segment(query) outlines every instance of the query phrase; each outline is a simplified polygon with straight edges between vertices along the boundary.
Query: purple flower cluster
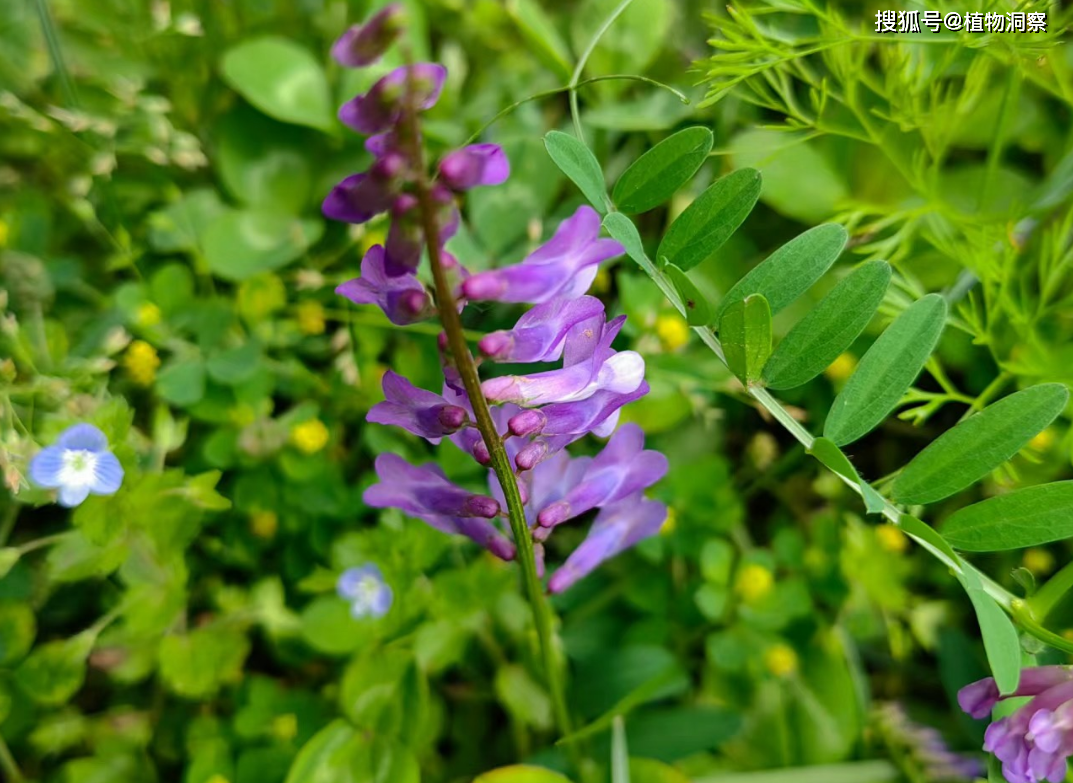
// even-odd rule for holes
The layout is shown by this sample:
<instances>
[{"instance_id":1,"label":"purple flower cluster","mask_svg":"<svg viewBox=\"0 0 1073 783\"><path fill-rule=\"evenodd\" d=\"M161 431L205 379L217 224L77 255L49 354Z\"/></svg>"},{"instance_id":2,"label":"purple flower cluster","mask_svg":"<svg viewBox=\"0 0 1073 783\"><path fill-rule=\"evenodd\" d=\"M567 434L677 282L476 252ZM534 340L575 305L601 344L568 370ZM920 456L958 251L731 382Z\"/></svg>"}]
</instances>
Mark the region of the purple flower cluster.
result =
<instances>
[{"instance_id":1,"label":"purple flower cluster","mask_svg":"<svg viewBox=\"0 0 1073 783\"><path fill-rule=\"evenodd\" d=\"M918 724L909 717L903 705L895 702L885 702L877 705L874 714L874 724L885 740L897 750L896 758L912 767L917 774L910 777L936 783L964 783L975 780L986 772L980 759L951 751L939 731L932 727Z\"/></svg>"},{"instance_id":2,"label":"purple flower cluster","mask_svg":"<svg viewBox=\"0 0 1073 783\"><path fill-rule=\"evenodd\" d=\"M963 710L976 719L986 718L1000 701L1006 698L1033 697L1030 701L1010 715L992 723L985 734L984 749L994 754L1002 763L1003 775L1009 783L1060 783L1066 779L1068 758L1073 754L1073 668L1062 666L1043 666L1023 670L1016 693L1001 696L994 680L989 678L968 685L959 692L958 701Z\"/></svg>"},{"instance_id":3,"label":"purple flower cluster","mask_svg":"<svg viewBox=\"0 0 1073 783\"><path fill-rule=\"evenodd\" d=\"M551 592L565 590L604 561L658 531L666 516L666 506L643 496L668 470L664 455L644 448L643 432L635 424L616 429L621 407L647 394L642 356L633 351L616 351L612 345L626 317L608 319L601 301L586 295L601 262L623 254L620 243L600 236L600 217L591 207L583 206L560 225L553 237L517 265L470 275L445 249L439 253L453 279L459 306L479 300L534 304L511 329L488 334L478 343L482 363L561 363L559 368L525 375L503 375L483 381L482 390L513 468L542 575L545 542L554 528L591 511L597 512L588 536L548 581ZM413 188L418 165L405 116L408 104L422 111L434 105L446 77L443 67L418 63L391 72L340 110L341 121L361 133L374 134L365 144L375 160L368 171L347 177L324 199L325 216L358 224L387 211L392 221L385 245L372 247L361 262L361 276L340 285L336 292L359 304L377 304L394 324L404 325L436 315L434 299L416 274L426 241ZM397 508L444 532L465 535L505 561L516 556L504 495L494 470L488 473L489 495L475 494L454 485L436 465L415 466L393 454L380 455L374 462L379 481L363 495L368 506ZM435 444L445 437L483 466L490 465L490 451L475 424L473 408L441 334L441 351L445 380L441 394L418 388L391 370L383 377L384 400L370 409L368 421L400 427ZM437 211L437 241L441 247L456 232L459 220L455 199L470 187L501 184L509 175L509 164L500 146L478 143L447 154L439 161L431 195ZM399 7L388 6L365 25L348 30L332 50L343 65L363 65L375 59L397 36ZM563 448L589 433L611 438L598 456L571 458Z\"/></svg>"}]
</instances>

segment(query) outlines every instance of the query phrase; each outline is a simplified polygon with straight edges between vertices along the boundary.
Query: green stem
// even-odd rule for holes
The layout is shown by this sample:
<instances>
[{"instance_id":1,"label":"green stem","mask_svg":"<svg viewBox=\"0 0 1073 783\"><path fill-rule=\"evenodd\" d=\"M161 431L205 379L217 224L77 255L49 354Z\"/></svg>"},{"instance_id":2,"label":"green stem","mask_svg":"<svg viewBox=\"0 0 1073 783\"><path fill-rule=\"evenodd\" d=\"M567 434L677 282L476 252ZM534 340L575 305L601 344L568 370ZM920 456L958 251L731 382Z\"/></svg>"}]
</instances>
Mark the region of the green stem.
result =
<instances>
[{"instance_id":1,"label":"green stem","mask_svg":"<svg viewBox=\"0 0 1073 783\"><path fill-rule=\"evenodd\" d=\"M4 769L5 778L13 783L22 783L25 779L5 740L0 735L0 768Z\"/></svg>"},{"instance_id":2,"label":"green stem","mask_svg":"<svg viewBox=\"0 0 1073 783\"><path fill-rule=\"evenodd\" d=\"M581 124L577 96L577 88L580 82L581 75L588 60L599 41L614 22L626 9L633 0L622 0L598 29L590 41L580 57L571 78L569 87L570 93L570 109L577 137L580 141L584 142L584 134Z\"/></svg>"},{"instance_id":3,"label":"green stem","mask_svg":"<svg viewBox=\"0 0 1073 783\"><path fill-rule=\"evenodd\" d=\"M1050 613L1061 598L1073 589L1073 562L1070 562L1044 584L1027 602L1034 616L1045 622Z\"/></svg>"},{"instance_id":4,"label":"green stem","mask_svg":"<svg viewBox=\"0 0 1073 783\"><path fill-rule=\"evenodd\" d=\"M504 495L523 579L534 616L541 656L559 730L563 737L571 733L571 722L566 703L564 686L555 650L552 616L536 567L533 542L516 478L500 434L497 429L482 391L475 361L469 349L438 242L439 232L436 204L431 195L430 185L425 169L416 110L411 99L404 119L412 164L415 171L414 190L434 281L438 309L449 347L473 410L477 427L490 453L491 465Z\"/></svg>"}]
</instances>

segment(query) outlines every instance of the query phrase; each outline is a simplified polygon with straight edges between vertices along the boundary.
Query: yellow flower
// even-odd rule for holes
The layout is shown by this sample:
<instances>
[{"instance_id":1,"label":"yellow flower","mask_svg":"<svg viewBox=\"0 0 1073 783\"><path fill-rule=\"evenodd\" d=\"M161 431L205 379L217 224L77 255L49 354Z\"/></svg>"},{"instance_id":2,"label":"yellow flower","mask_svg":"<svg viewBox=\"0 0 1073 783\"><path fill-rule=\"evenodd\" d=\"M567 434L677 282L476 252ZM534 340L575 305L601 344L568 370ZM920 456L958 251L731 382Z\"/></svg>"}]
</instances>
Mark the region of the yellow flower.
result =
<instances>
[{"instance_id":1,"label":"yellow flower","mask_svg":"<svg viewBox=\"0 0 1073 783\"><path fill-rule=\"evenodd\" d=\"M144 302L138 308L136 315L136 323L143 328L148 328L161 323L162 315L160 308L152 302Z\"/></svg>"},{"instance_id":2,"label":"yellow flower","mask_svg":"<svg viewBox=\"0 0 1073 783\"><path fill-rule=\"evenodd\" d=\"M271 729L272 734L279 739L284 741L288 741L292 739L297 735L298 729L298 722L295 714L291 713L285 713L277 716L273 719Z\"/></svg>"},{"instance_id":3,"label":"yellow flower","mask_svg":"<svg viewBox=\"0 0 1073 783\"><path fill-rule=\"evenodd\" d=\"M329 438L329 432L325 424L318 419L313 419L295 425L291 428L290 435L291 442L300 450L307 454L313 454L321 450L327 445Z\"/></svg>"},{"instance_id":4,"label":"yellow flower","mask_svg":"<svg viewBox=\"0 0 1073 783\"><path fill-rule=\"evenodd\" d=\"M261 510L251 513L249 523L251 532L256 536L263 539L270 539L274 537L278 529L278 517L274 512Z\"/></svg>"},{"instance_id":5,"label":"yellow flower","mask_svg":"<svg viewBox=\"0 0 1073 783\"><path fill-rule=\"evenodd\" d=\"M764 654L763 659L765 668L773 675L780 678L786 677L796 672L799 667L799 661L796 653L789 645L778 643L767 649Z\"/></svg>"},{"instance_id":6,"label":"yellow flower","mask_svg":"<svg viewBox=\"0 0 1073 783\"><path fill-rule=\"evenodd\" d=\"M736 577L735 590L745 603L750 604L758 602L770 593L774 586L774 576L770 570L758 564L749 564L740 569Z\"/></svg>"},{"instance_id":7,"label":"yellow flower","mask_svg":"<svg viewBox=\"0 0 1073 783\"><path fill-rule=\"evenodd\" d=\"M1039 433L1030 440L1029 446L1035 450L1041 452L1045 452L1049 450L1056 440L1056 435L1053 427L1049 427Z\"/></svg>"},{"instance_id":8,"label":"yellow flower","mask_svg":"<svg viewBox=\"0 0 1073 783\"><path fill-rule=\"evenodd\" d=\"M664 349L668 351L674 351L678 350L687 344L689 337L689 329L687 321L677 313L661 314L656 320L655 329Z\"/></svg>"},{"instance_id":9,"label":"yellow flower","mask_svg":"<svg viewBox=\"0 0 1073 783\"><path fill-rule=\"evenodd\" d=\"M660 534L665 535L673 533L677 526L677 521L675 512L673 508L668 507L667 511L667 515L659 530Z\"/></svg>"},{"instance_id":10,"label":"yellow flower","mask_svg":"<svg viewBox=\"0 0 1073 783\"><path fill-rule=\"evenodd\" d=\"M1055 559L1052 553L1046 549L1038 548L1030 548L1023 553L1022 566L1037 576L1044 576L1052 572L1055 566Z\"/></svg>"},{"instance_id":11,"label":"yellow flower","mask_svg":"<svg viewBox=\"0 0 1073 783\"><path fill-rule=\"evenodd\" d=\"M853 372L857 364L857 359L852 355L848 353L841 353L834 361L823 373L833 382L838 383L846 381Z\"/></svg>"},{"instance_id":12,"label":"yellow flower","mask_svg":"<svg viewBox=\"0 0 1073 783\"><path fill-rule=\"evenodd\" d=\"M890 524L883 524L875 529L876 538L881 548L892 553L903 553L908 549L909 543L909 539L901 529Z\"/></svg>"},{"instance_id":13,"label":"yellow flower","mask_svg":"<svg viewBox=\"0 0 1073 783\"><path fill-rule=\"evenodd\" d=\"M136 340L131 343L126 352L123 362L128 374L135 383L142 386L150 386L156 378L156 371L161 362L156 349L148 343L142 340Z\"/></svg>"},{"instance_id":14,"label":"yellow flower","mask_svg":"<svg viewBox=\"0 0 1073 783\"><path fill-rule=\"evenodd\" d=\"M4 221L0 219L0 248L5 247L7 243L9 236L9 228L8 224Z\"/></svg>"},{"instance_id":15,"label":"yellow flower","mask_svg":"<svg viewBox=\"0 0 1073 783\"><path fill-rule=\"evenodd\" d=\"M359 239L359 247L363 256L372 246L385 244L386 240L386 225L382 221L373 226L366 225Z\"/></svg>"},{"instance_id":16,"label":"yellow flower","mask_svg":"<svg viewBox=\"0 0 1073 783\"><path fill-rule=\"evenodd\" d=\"M300 331L307 335L318 335L324 333L326 326L324 308L318 301L308 300L298 304L296 310L297 321Z\"/></svg>"}]
</instances>

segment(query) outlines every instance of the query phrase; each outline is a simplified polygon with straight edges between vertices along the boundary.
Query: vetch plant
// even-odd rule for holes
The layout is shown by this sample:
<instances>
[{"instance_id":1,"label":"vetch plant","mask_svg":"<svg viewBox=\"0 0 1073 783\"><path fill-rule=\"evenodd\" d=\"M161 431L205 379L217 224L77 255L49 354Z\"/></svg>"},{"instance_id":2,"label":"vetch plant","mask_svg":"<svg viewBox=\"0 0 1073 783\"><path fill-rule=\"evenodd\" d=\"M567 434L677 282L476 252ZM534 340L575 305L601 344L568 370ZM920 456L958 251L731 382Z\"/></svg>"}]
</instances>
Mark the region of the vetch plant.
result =
<instances>
[{"instance_id":1,"label":"vetch plant","mask_svg":"<svg viewBox=\"0 0 1073 783\"><path fill-rule=\"evenodd\" d=\"M436 178L428 179L419 116L436 102L447 72L439 64L411 63L392 71L340 109L340 119L354 130L371 135L365 147L376 159L368 171L348 176L324 199L324 215L348 223L362 223L386 211L392 219L385 244L371 247L361 262L362 275L341 285L336 292L359 304L377 304L394 324L404 325L438 315L445 329L439 341L445 379L441 395L415 387L390 369L383 377L384 401L370 409L368 421L400 427L435 444L446 437L489 470L489 495L474 494L454 484L434 465L416 466L391 453L376 457L378 482L363 493L368 506L397 508L443 532L465 535L501 559L520 561L534 615L559 730L569 734L570 723L553 646L550 612L540 582L545 572L544 543L556 526L598 509L588 537L549 578L548 591L563 592L606 560L657 532L668 514L665 504L645 499L643 493L668 471L664 455L645 449L642 430L634 424L616 430L621 407L648 392L641 355L612 348L626 316L608 320L602 302L586 295L601 263L625 252L619 241L599 237L601 226L598 212L583 205L555 231L554 236L517 265L470 275L443 247L460 224L455 198L473 187L498 185L509 177L509 162L499 146L481 142L450 153L438 161ZM481 380L458 317L468 300L534 304L512 329L486 335L479 343L482 360L503 363L563 362L560 369ZM338 588L357 614L382 614L373 589L379 574L347 571ZM352 29L336 46L336 57L345 64L368 64L370 58L339 57L361 39L371 39L393 12L390 7L356 32ZM568 456L562 449L589 433L611 439L594 458ZM430 293L416 274L425 251L435 285Z\"/></svg>"}]
</instances>

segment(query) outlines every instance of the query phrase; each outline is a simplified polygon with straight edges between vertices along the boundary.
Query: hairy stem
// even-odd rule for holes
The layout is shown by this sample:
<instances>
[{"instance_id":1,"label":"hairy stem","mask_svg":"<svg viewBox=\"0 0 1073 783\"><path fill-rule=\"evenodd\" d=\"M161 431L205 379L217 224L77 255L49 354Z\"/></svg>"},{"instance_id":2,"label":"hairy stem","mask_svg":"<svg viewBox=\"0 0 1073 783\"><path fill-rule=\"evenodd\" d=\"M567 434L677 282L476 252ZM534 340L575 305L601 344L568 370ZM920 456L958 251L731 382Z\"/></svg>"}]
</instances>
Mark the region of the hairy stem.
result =
<instances>
[{"instance_id":1,"label":"hairy stem","mask_svg":"<svg viewBox=\"0 0 1073 783\"><path fill-rule=\"evenodd\" d=\"M448 347L455 362L474 413L477 427L490 453L491 465L505 497L510 524L517 550L516 558L520 565L534 617L541 657L559 731L564 736L571 732L571 722L565 699L564 685L554 643L553 617L536 570L534 548L515 474L483 393L475 361L469 349L455 300L443 261L439 240L438 210L426 172L415 103L410 100L404 121L410 156L415 171L414 190L434 281L438 311L447 337ZM413 94L412 83L408 89Z\"/></svg>"}]
</instances>

